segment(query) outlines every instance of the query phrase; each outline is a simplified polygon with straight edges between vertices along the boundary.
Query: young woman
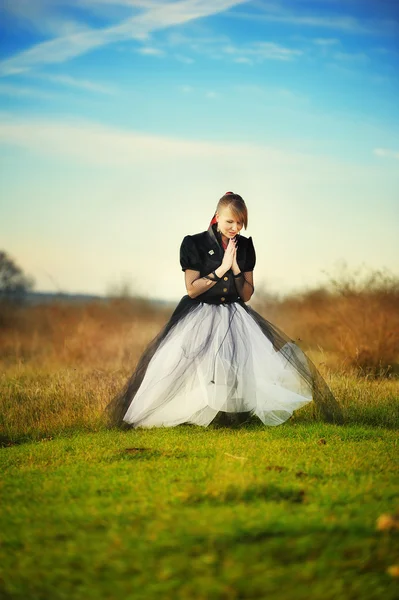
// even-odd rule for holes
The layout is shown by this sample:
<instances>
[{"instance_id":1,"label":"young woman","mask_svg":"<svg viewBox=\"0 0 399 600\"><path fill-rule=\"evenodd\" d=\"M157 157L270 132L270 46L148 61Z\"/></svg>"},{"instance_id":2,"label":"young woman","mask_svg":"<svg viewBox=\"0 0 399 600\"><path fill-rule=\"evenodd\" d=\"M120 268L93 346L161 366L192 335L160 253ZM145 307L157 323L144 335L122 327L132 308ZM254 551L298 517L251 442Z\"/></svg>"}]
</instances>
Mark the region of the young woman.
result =
<instances>
[{"instance_id":1,"label":"young woman","mask_svg":"<svg viewBox=\"0 0 399 600\"><path fill-rule=\"evenodd\" d=\"M252 238L241 235L241 229L248 224L247 206L241 196L228 191L219 201L214 215L206 231L184 237L180 249L180 263L185 275L186 294L181 300L166 325L145 349L136 368L122 392L108 404L107 413L111 425L134 427L171 427L185 422L205 426L224 418L224 423L255 415L266 425L275 426L288 421L294 411L311 402L315 403L313 415L319 415L329 422L342 423L342 412L331 391L312 362L292 339L246 304L254 292L253 272L256 260Z\"/></svg>"}]
</instances>

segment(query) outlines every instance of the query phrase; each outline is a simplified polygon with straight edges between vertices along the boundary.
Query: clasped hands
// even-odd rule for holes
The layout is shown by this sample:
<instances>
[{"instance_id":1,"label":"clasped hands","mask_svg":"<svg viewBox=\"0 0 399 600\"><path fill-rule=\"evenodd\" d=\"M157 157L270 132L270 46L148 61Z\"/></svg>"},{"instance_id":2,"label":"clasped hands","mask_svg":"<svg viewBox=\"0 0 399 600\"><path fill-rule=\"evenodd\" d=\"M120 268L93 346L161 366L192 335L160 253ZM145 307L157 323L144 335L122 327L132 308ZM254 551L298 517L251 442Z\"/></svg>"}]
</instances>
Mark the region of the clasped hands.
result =
<instances>
[{"instance_id":1,"label":"clasped hands","mask_svg":"<svg viewBox=\"0 0 399 600\"><path fill-rule=\"evenodd\" d=\"M226 269L226 271L230 269L235 270L239 270L236 257L237 249L237 244L236 239L230 238L226 249L225 250L223 261L221 266Z\"/></svg>"},{"instance_id":2,"label":"clasped hands","mask_svg":"<svg viewBox=\"0 0 399 600\"><path fill-rule=\"evenodd\" d=\"M226 272L230 269L232 269L233 273L236 274L240 271L237 261L236 255L237 251L237 244L236 239L230 238L224 253L224 257L222 262L220 266L223 268L224 272ZM206 283L209 285L212 282L210 281Z\"/></svg>"}]
</instances>

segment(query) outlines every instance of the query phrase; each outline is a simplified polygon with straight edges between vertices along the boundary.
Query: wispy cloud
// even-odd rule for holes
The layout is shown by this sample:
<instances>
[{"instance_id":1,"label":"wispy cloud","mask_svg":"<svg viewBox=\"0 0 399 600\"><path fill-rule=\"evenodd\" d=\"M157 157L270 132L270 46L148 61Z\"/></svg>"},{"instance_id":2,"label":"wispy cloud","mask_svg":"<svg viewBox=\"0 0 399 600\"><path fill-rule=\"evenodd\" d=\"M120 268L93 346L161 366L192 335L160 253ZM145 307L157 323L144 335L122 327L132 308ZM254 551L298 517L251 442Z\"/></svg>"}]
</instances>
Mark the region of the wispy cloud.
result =
<instances>
[{"instance_id":1,"label":"wispy cloud","mask_svg":"<svg viewBox=\"0 0 399 600\"><path fill-rule=\"evenodd\" d=\"M145 46L138 49L137 52L144 55L160 57L165 56L165 52L161 49L155 47Z\"/></svg>"},{"instance_id":2,"label":"wispy cloud","mask_svg":"<svg viewBox=\"0 0 399 600\"><path fill-rule=\"evenodd\" d=\"M375 148L373 151L374 155L378 157L384 158L388 158L399 159L399 151L394 151L389 149L383 148Z\"/></svg>"},{"instance_id":3,"label":"wispy cloud","mask_svg":"<svg viewBox=\"0 0 399 600\"><path fill-rule=\"evenodd\" d=\"M189 85L182 85L177 88L184 94L192 94L193 92L197 92L196 96L200 95L203 96L208 99L216 99L220 97L220 93L214 90L208 90L204 91L204 89L194 88L193 86Z\"/></svg>"},{"instance_id":4,"label":"wispy cloud","mask_svg":"<svg viewBox=\"0 0 399 600\"><path fill-rule=\"evenodd\" d=\"M321 28L332 29L346 32L359 33L367 33L372 32L372 29L361 21L353 17L347 16L336 17L336 16L329 17L292 15L265 15L264 18L269 21L282 23Z\"/></svg>"},{"instance_id":5,"label":"wispy cloud","mask_svg":"<svg viewBox=\"0 0 399 600\"><path fill-rule=\"evenodd\" d=\"M251 65L253 64L253 60L252 60L247 57L239 56L234 59L234 63L235 62L239 64L247 64Z\"/></svg>"},{"instance_id":6,"label":"wispy cloud","mask_svg":"<svg viewBox=\"0 0 399 600\"><path fill-rule=\"evenodd\" d=\"M340 40L336 38L316 38L312 40L313 44L323 47L328 47L335 46L340 44Z\"/></svg>"},{"instance_id":7,"label":"wispy cloud","mask_svg":"<svg viewBox=\"0 0 399 600\"><path fill-rule=\"evenodd\" d=\"M79 79L68 75L59 75L43 74L35 73L33 77L42 79L46 81L65 86L76 88L95 93L110 95L116 94L116 89L109 86L88 80Z\"/></svg>"},{"instance_id":8,"label":"wispy cloud","mask_svg":"<svg viewBox=\"0 0 399 600\"><path fill-rule=\"evenodd\" d=\"M54 99L54 94L49 93L45 91L36 89L31 87L17 85L5 83L0 83L0 95L12 97L17 98L27 98Z\"/></svg>"},{"instance_id":9,"label":"wispy cloud","mask_svg":"<svg viewBox=\"0 0 399 600\"><path fill-rule=\"evenodd\" d=\"M366 63L370 60L366 53L362 52L355 53L345 52L334 52L331 56L335 59L347 63Z\"/></svg>"},{"instance_id":10,"label":"wispy cloud","mask_svg":"<svg viewBox=\"0 0 399 600\"><path fill-rule=\"evenodd\" d=\"M34 67L40 67L47 64L62 63L77 56L102 45L106 43L106 39L111 40L110 32L100 32L92 30L88 32L79 33L45 42L39 44L19 54L5 60L0 63L0 76L11 75L25 72Z\"/></svg>"},{"instance_id":11,"label":"wispy cloud","mask_svg":"<svg viewBox=\"0 0 399 600\"><path fill-rule=\"evenodd\" d=\"M179 90L184 93L186 94L190 93L194 91L194 88L192 86L188 85L181 85L180 87L179 85Z\"/></svg>"},{"instance_id":12,"label":"wispy cloud","mask_svg":"<svg viewBox=\"0 0 399 600\"><path fill-rule=\"evenodd\" d=\"M167 45L172 48L178 46L182 48L187 52L217 60L230 60L236 63L249 64L260 63L266 60L273 60L288 61L300 56L303 54L303 50L282 45L275 42L263 41L256 41L249 43L236 44L232 42L228 36L224 35L217 37L207 36L191 37L178 33L174 33L167 37Z\"/></svg>"},{"instance_id":13,"label":"wispy cloud","mask_svg":"<svg viewBox=\"0 0 399 600\"><path fill-rule=\"evenodd\" d=\"M245 84L240 84L233 87L236 93L243 94L254 99L257 99L263 102L274 102L279 104L287 102L295 105L308 103L309 99L307 96L292 89L272 86L251 85Z\"/></svg>"},{"instance_id":14,"label":"wispy cloud","mask_svg":"<svg viewBox=\"0 0 399 600\"><path fill-rule=\"evenodd\" d=\"M334 178L345 173L352 177L359 177L366 172L363 168L358 169L355 165L333 160L323 156L294 153L262 144L226 141L200 140L148 134L114 127L109 127L83 119L70 118L58 119L35 117L23 117L9 113L0 113L0 144L17 146L25 149L37 155L58 156L73 160L80 165L87 164L107 167L120 166L133 166L140 169L143 164L147 166L157 162L164 165L171 160L175 165L177 160L190 161L198 171L198 159L208 161L221 160L232 169L232 164L243 165L243 160L253 172L264 172L264 164L268 164L270 173L276 165L295 165L301 174L301 167L308 167L306 176L310 182L324 177L328 171Z\"/></svg>"},{"instance_id":15,"label":"wispy cloud","mask_svg":"<svg viewBox=\"0 0 399 600\"><path fill-rule=\"evenodd\" d=\"M236 18L279 23L301 27L317 28L334 30L346 33L359 34L372 34L383 33L394 34L398 32L398 23L392 20L386 19L377 19L369 20L346 14L337 14L333 11L330 15L326 14L326 6L323 7L323 15L317 10L305 14L302 6L301 12L292 10L281 2L255 2L254 6L257 10L250 12L238 10L229 12L228 16ZM342 6L346 6L343 2Z\"/></svg>"},{"instance_id":16,"label":"wispy cloud","mask_svg":"<svg viewBox=\"0 0 399 600\"><path fill-rule=\"evenodd\" d=\"M138 165L144 163L149 164L154 160L164 163L168 160L175 160L182 157L189 158L213 155L217 156L222 151L224 156L235 155L238 149L229 144L186 140L140 133L109 127L79 119L57 120L37 118L22 118L8 114L0 114L0 144L15 145L39 154L68 157L82 163L109 166Z\"/></svg>"},{"instance_id":17,"label":"wispy cloud","mask_svg":"<svg viewBox=\"0 0 399 600\"><path fill-rule=\"evenodd\" d=\"M144 11L115 25L97 29L87 29L40 43L27 50L2 61L0 65L0 75L10 75L24 72L40 65L61 63L100 47L119 41L132 39L139 40L146 40L151 32L164 29L223 12L249 0L183 0L179 2L151 5L150 9Z\"/></svg>"},{"instance_id":18,"label":"wispy cloud","mask_svg":"<svg viewBox=\"0 0 399 600\"><path fill-rule=\"evenodd\" d=\"M287 61L302 55L304 51L297 49L283 46L274 42L254 42L251 44L236 46L231 44L221 49L226 54L233 55L236 62L238 58L242 62L246 60L250 62L262 62L265 60L278 60Z\"/></svg>"},{"instance_id":19,"label":"wispy cloud","mask_svg":"<svg viewBox=\"0 0 399 600\"><path fill-rule=\"evenodd\" d=\"M3 18L12 19L13 23L17 25L19 30L35 32L47 36L61 36L70 35L82 31L87 30L87 26L83 23L71 18L70 14L66 14L60 9L68 6L68 0L65 0L62 8L60 2L48 0L16 0L2 3L1 9L3 14ZM71 6L74 3L70 2Z\"/></svg>"},{"instance_id":20,"label":"wispy cloud","mask_svg":"<svg viewBox=\"0 0 399 600\"><path fill-rule=\"evenodd\" d=\"M116 89L107 85L83 79L79 79L66 74L58 74L60 75L34 72L29 74L29 80L37 82L39 80L48 84L53 84L80 89L86 92L91 92L97 94L114 95L118 92ZM57 95L44 89L22 85L5 83L0 82L0 94L18 97L30 97L46 99L55 99Z\"/></svg>"},{"instance_id":21,"label":"wispy cloud","mask_svg":"<svg viewBox=\"0 0 399 600\"><path fill-rule=\"evenodd\" d=\"M82 19L89 19L94 15L97 21L108 23L113 22L118 22L124 17L128 18L142 11L164 6L168 3L172 4L176 0L79 0L78 4L81 21L71 18L71 12L76 10L77 4L76 0L15 0L3 3L2 8L3 14L11 18L18 24L18 28L37 32L49 36L62 36L71 34L88 29Z\"/></svg>"}]
</instances>

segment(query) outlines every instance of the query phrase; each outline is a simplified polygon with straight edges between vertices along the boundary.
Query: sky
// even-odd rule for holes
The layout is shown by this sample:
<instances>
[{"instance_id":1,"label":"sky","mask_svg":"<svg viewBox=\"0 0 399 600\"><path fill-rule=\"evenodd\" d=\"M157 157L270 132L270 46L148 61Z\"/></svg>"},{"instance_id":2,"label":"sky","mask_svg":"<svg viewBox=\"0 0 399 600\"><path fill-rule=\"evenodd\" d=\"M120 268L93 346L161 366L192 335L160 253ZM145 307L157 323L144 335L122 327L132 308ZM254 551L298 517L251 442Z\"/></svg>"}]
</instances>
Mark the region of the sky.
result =
<instances>
[{"instance_id":1,"label":"sky","mask_svg":"<svg viewBox=\"0 0 399 600\"><path fill-rule=\"evenodd\" d=\"M133 293L174 302L186 293L178 252L184 235L206 231L220 197L228 190L242 195L248 207L249 222L242 234L253 238L257 259L254 275L255 288L286 294L322 285L345 264L348 269L385 269L399 276L399 70L399 1L395 0L67 0L0 0L0 245L26 273L34 277L37 291L104 294L127 283Z\"/></svg>"}]
</instances>

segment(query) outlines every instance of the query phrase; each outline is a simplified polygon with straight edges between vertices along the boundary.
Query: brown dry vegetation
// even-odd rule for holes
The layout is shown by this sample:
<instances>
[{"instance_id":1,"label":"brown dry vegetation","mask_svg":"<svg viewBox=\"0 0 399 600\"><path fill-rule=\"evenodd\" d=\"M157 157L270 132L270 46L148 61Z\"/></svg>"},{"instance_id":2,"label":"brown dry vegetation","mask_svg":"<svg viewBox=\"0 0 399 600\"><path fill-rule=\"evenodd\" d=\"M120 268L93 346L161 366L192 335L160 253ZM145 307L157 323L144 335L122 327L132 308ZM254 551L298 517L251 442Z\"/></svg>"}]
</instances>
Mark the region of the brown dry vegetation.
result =
<instances>
[{"instance_id":1,"label":"brown dry vegetation","mask_svg":"<svg viewBox=\"0 0 399 600\"><path fill-rule=\"evenodd\" d=\"M394 376L399 375L399 278L382 271L371 271L362 275L361 270L354 273L347 273L344 268L337 277L331 277L328 284L323 287L287 297L283 300L264 294L257 297L253 305L271 321L275 322L293 338L308 348L318 349L328 355L325 359L329 366L341 372L354 372L358 374L377 377Z\"/></svg>"},{"instance_id":2,"label":"brown dry vegetation","mask_svg":"<svg viewBox=\"0 0 399 600\"><path fill-rule=\"evenodd\" d=\"M304 349L313 351L323 356L323 363L334 370L356 372L361 375L376 376L392 376L397 374L399 355L399 279L378 271L371 273L362 283L354 276L331 279L329 286L280 298L257 290L251 304L255 310L280 327ZM18 365L50 369L60 367L91 368L103 371L131 369L148 341L153 338L172 313L175 305L160 308L145 299L113 298L106 301L74 305L63 302L27 307L0 305L0 365L5 369Z\"/></svg>"},{"instance_id":3,"label":"brown dry vegetation","mask_svg":"<svg viewBox=\"0 0 399 600\"><path fill-rule=\"evenodd\" d=\"M155 309L149 302L132 299L117 300L113 299L107 302L92 302L78 305L60 302L29 307L3 307L2 317L0 321L0 365L8 369L16 364L49 370L61 367L87 368L105 370L115 370L132 367L147 342L154 337L171 313L170 309Z\"/></svg>"},{"instance_id":4,"label":"brown dry vegetation","mask_svg":"<svg viewBox=\"0 0 399 600\"><path fill-rule=\"evenodd\" d=\"M175 304L160 308L145 300L112 298L107 301L80 304L56 303L29 307L1 305L0 325L0 425L3 429L3 441L45 436L75 428L93 430L101 426L104 407L116 392L121 388L148 342L156 335L174 310ZM327 287L280 299L257 290L251 305L265 317L280 327L306 350L332 388L337 399L352 421L393 426L398 420L399 298L399 280L376 273L361 287L358 282L340 280Z\"/></svg>"}]
</instances>

